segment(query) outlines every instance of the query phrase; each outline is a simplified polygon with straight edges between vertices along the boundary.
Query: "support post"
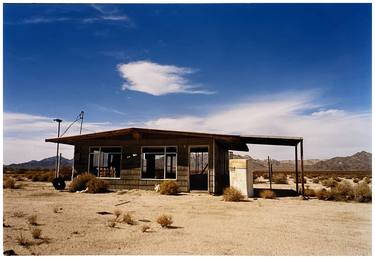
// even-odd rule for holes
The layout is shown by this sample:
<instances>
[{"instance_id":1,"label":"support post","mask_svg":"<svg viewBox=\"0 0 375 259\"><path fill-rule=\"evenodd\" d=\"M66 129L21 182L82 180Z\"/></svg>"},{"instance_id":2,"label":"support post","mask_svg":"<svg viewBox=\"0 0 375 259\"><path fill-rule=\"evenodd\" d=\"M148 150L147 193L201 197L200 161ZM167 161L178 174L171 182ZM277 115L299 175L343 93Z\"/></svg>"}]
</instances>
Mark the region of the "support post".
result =
<instances>
[{"instance_id":1,"label":"support post","mask_svg":"<svg viewBox=\"0 0 375 259\"><path fill-rule=\"evenodd\" d=\"M303 157L303 140L301 140L300 148L301 156L301 177L302 189L302 193L303 197L305 195L304 188L304 172Z\"/></svg>"},{"instance_id":2,"label":"support post","mask_svg":"<svg viewBox=\"0 0 375 259\"><path fill-rule=\"evenodd\" d=\"M298 188L299 190L298 186L299 188L298 179L299 179L298 176L298 148L296 144L295 149L295 171L296 187L296 191L298 195Z\"/></svg>"}]
</instances>

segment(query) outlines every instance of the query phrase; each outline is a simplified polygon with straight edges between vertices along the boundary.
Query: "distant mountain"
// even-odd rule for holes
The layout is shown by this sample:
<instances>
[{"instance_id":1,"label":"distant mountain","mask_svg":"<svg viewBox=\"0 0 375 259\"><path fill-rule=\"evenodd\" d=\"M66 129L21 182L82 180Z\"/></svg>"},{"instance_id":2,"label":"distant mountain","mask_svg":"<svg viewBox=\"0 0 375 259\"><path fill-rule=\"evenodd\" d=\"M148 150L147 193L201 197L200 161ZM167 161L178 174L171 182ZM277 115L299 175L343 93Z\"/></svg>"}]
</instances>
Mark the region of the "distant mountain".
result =
<instances>
[{"instance_id":1,"label":"distant mountain","mask_svg":"<svg viewBox=\"0 0 375 259\"><path fill-rule=\"evenodd\" d=\"M336 170L340 171L343 170L347 171L352 170L371 170L372 168L372 154L364 151L361 151L351 156L343 157L334 157L334 158L323 161L318 162L312 165L311 169L314 170Z\"/></svg>"},{"instance_id":2,"label":"distant mountain","mask_svg":"<svg viewBox=\"0 0 375 259\"><path fill-rule=\"evenodd\" d=\"M372 154L364 151L355 154L351 156L343 157L336 157L329 159L324 160L314 159L310 159L304 160L304 166L305 170L325 170L348 171L352 171L356 170L365 171L372 171ZM241 158L250 160L250 168L254 170L268 170L268 161L266 160L253 159L253 158L247 155L243 155L233 154L231 158ZM280 160L280 161L272 159L271 161L273 170L285 171L286 170L295 170L295 160ZM300 164L297 165L300 167Z\"/></svg>"},{"instance_id":3,"label":"distant mountain","mask_svg":"<svg viewBox=\"0 0 375 259\"><path fill-rule=\"evenodd\" d=\"M28 162L16 164L5 165L5 168L16 169L35 169L39 168L44 169L51 169L55 168L56 164L56 157L54 156L55 157L51 157L43 159L39 161L33 160ZM73 160L74 159L69 159L62 157L61 158L60 165L61 167L66 166L72 166Z\"/></svg>"}]
</instances>

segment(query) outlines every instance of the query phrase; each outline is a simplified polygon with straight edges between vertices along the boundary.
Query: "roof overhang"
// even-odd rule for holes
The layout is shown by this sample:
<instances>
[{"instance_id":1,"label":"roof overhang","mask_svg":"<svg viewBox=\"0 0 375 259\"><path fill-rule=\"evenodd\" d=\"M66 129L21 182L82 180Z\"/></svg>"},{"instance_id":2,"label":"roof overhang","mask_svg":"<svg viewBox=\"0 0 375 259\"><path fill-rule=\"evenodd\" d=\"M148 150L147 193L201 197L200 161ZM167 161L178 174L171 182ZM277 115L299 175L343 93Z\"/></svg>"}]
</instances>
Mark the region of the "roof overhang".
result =
<instances>
[{"instance_id":1,"label":"roof overhang","mask_svg":"<svg viewBox=\"0 0 375 259\"><path fill-rule=\"evenodd\" d=\"M216 134L197 132L176 131L170 130L165 130L141 128L126 128L123 129L94 133L63 137L46 139L45 141L49 142L73 145L91 140L98 139L109 138L126 135L132 135L133 138L138 138L145 134L150 134L187 137L204 138L211 138L231 150L242 151L249 151L247 144L281 145L288 146L295 146L303 140L301 137L280 137L272 136L250 135L246 136L222 134Z\"/></svg>"}]
</instances>

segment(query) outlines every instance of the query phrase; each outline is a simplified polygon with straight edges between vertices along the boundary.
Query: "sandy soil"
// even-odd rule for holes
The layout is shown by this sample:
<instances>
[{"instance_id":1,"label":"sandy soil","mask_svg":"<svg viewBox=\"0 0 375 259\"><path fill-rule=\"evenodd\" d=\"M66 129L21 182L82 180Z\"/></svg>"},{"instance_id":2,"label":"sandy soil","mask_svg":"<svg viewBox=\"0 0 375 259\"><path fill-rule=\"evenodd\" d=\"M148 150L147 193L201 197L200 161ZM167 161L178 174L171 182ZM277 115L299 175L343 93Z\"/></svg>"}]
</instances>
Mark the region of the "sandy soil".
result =
<instances>
[{"instance_id":1,"label":"sandy soil","mask_svg":"<svg viewBox=\"0 0 375 259\"><path fill-rule=\"evenodd\" d=\"M305 201L298 198L281 198L274 200L259 199L236 203L224 202L220 196L213 196L203 193L191 193L174 196L164 196L154 192L135 190L119 193L96 194L57 192L47 183L23 182L27 185L22 189L4 189L4 224L10 227L4 227L4 250L12 249L19 255L68 255L111 254L134 255L217 255L371 255L371 204L321 201L314 199ZM115 229L107 226L108 220L113 219L114 215L98 215L100 211L113 212L116 208L132 214L138 224L134 225L118 223ZM30 227L27 221L27 216L37 214L38 228L42 229L42 240L34 240L31 235ZM156 223L156 219L162 212L173 216L173 228L163 229ZM18 246L16 239L21 234L33 243L27 247ZM151 228L149 232L143 233L141 227L147 224ZM15 217L14 212L25 212L25 217ZM53 208L59 208L59 213L54 213ZM126 202L118 206L114 205Z\"/></svg>"}]
</instances>

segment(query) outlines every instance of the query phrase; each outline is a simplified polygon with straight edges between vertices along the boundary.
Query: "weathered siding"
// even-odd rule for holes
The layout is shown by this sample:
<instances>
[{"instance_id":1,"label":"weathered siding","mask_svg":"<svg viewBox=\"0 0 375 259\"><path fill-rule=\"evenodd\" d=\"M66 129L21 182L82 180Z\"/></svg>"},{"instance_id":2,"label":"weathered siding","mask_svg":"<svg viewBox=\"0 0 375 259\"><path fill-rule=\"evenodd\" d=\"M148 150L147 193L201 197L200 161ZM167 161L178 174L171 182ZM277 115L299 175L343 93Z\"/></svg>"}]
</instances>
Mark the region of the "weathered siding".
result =
<instances>
[{"instance_id":1,"label":"weathered siding","mask_svg":"<svg viewBox=\"0 0 375 259\"><path fill-rule=\"evenodd\" d=\"M189 146L204 145L209 146L209 193L221 193L219 187L213 188L214 175L213 164L213 140L210 138L194 138L190 137L180 138L175 138L172 136L163 137L157 136L146 136L148 137L133 136L132 138L118 137L117 138L92 140L88 142L81 142L75 146L75 158L74 162L75 170L79 173L88 172L89 148L97 146L117 146L122 147L122 158L120 179L105 179L109 184L111 189L140 189L153 190L155 185L160 183L164 180L148 179L145 180L141 179L141 146L177 146L177 182L181 191L186 192L190 191L189 188ZM218 161L220 155L215 158L217 168L216 172L219 173L223 169ZM218 146L217 151L222 150ZM221 187L219 177L218 183ZM138 156L133 156L134 153Z\"/></svg>"}]
</instances>

